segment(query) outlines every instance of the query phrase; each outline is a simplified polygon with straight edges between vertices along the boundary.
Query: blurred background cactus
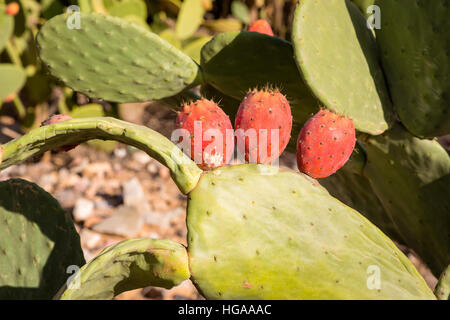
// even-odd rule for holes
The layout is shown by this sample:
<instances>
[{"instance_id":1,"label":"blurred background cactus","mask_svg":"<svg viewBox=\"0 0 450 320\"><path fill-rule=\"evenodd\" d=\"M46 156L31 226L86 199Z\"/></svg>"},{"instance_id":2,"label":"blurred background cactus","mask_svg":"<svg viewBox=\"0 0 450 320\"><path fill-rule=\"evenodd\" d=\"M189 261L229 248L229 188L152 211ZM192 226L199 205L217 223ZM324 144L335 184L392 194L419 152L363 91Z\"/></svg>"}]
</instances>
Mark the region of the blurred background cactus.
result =
<instances>
[{"instance_id":1,"label":"blurred background cactus","mask_svg":"<svg viewBox=\"0 0 450 320\"><path fill-rule=\"evenodd\" d=\"M357 132L357 145L348 163L334 175L318 181L331 195L363 215L382 231L413 259L422 259L416 266L440 299L448 299L448 282L450 213L449 98L450 87L448 50L450 22L450 8L446 0L420 1L411 5L410 0L233 0L72 0L10 1L0 0L0 144L0 169L11 166L65 144L90 143L84 148L114 157L124 143L130 155L140 148L167 166L181 193L187 194L196 183L197 170L168 163L164 151L171 147L157 135L129 124L105 118L110 117L148 125L170 138L170 123L181 103L203 97L216 100L232 120L246 91L255 87L274 86L287 96L292 109L293 121L292 138L282 161L289 167L289 153L295 151L297 135L307 119L321 108L352 118ZM209 261L198 266L187 260L185 249L168 240L160 242L124 242L108 249L83 267L87 274L81 281L93 281L89 290L75 293L63 286L63 274L41 292L2 291L1 287L28 283L41 289L35 276L25 277L21 268L11 281L6 271L12 266L0 263L0 297L31 297L82 298L111 298L125 291L145 286L173 287L191 276L207 298L217 298L251 297L360 298L365 296L353 288L354 296L344 290L309 294L297 288L277 296L244 284L238 289L211 281L209 273L216 268L222 276L232 267ZM374 243L382 243L383 253L396 261L389 265L392 279L403 276L394 265L401 260L408 270L404 286L396 284L393 290L371 298L433 297L414 268L395 251L395 259L387 253L393 246L383 236L374 236ZM7 180L0 188L4 194L16 194L29 189L52 204L52 212L60 211L57 201L36 186L22 180ZM126 272L108 269L106 276L118 276L102 288L102 275L96 270L116 259L125 259L134 256L137 267L132 269L124 262ZM66 8L76 4L81 10L82 29L78 33L66 27ZM16 212L12 203L1 201L0 214L8 219L15 212L26 217L35 213L18 199ZM67 114L74 118L98 118L72 120L67 127L62 124L47 128L37 128L53 113ZM274 36L245 31L256 19L265 19L272 27ZM367 27L371 4L382 9L381 28L372 30ZM184 234L181 242L202 259L210 252ZM195 212L200 205L196 203L192 208L190 233L202 238L204 230L192 222L196 216L205 225L203 213ZM40 252L34 258L40 261L60 252L55 244L54 251L31 248L23 255L27 260L35 249ZM83 265L77 234L70 229L74 261ZM144 273L162 269L165 264L180 266L178 272L162 272L148 280ZM42 242L59 239L52 233L35 235ZM187 263L192 263L201 275L189 274ZM234 219L237 230L247 224L239 218ZM218 192L217 202L229 195ZM92 230L82 222L75 226ZM262 230L270 226L254 222ZM0 244L13 245L0 237ZM123 287L114 289L116 279ZM321 200L333 202L326 195ZM305 244L294 243L297 249Z\"/></svg>"}]
</instances>

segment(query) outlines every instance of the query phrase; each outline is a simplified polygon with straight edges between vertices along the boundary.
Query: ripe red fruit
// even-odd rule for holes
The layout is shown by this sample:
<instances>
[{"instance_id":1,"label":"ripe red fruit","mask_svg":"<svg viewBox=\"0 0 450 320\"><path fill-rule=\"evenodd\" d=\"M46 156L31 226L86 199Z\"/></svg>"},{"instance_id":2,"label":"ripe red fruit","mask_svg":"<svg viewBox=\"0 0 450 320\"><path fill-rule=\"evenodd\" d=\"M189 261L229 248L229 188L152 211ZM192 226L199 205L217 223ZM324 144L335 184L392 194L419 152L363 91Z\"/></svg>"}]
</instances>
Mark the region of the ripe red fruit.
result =
<instances>
[{"instance_id":1,"label":"ripe red fruit","mask_svg":"<svg viewBox=\"0 0 450 320\"><path fill-rule=\"evenodd\" d=\"M8 103L12 101L13 101L16 96L16 93L12 93L10 94L3 99L3 102Z\"/></svg>"},{"instance_id":2,"label":"ripe red fruit","mask_svg":"<svg viewBox=\"0 0 450 320\"><path fill-rule=\"evenodd\" d=\"M324 178L334 173L346 163L350 156L354 148L356 142L354 125L351 119L338 115L327 110L321 110L307 121L300 132L297 142L297 164L300 171L314 178Z\"/></svg>"},{"instance_id":3,"label":"ripe red fruit","mask_svg":"<svg viewBox=\"0 0 450 320\"><path fill-rule=\"evenodd\" d=\"M249 27L248 31L256 32L264 34L271 36L274 36L274 34L270 25L267 21L263 19L259 19L259 20L254 21Z\"/></svg>"},{"instance_id":4,"label":"ripe red fruit","mask_svg":"<svg viewBox=\"0 0 450 320\"><path fill-rule=\"evenodd\" d=\"M44 126L53 124L61 122L72 119L72 117L64 114L58 114L52 116L43 122L41 123L41 127ZM55 152L68 151L76 147L78 145L65 145L67 146L58 147L54 149Z\"/></svg>"},{"instance_id":5,"label":"ripe red fruit","mask_svg":"<svg viewBox=\"0 0 450 320\"><path fill-rule=\"evenodd\" d=\"M5 11L7 15L14 16L19 12L20 8L19 4L16 2L10 2L6 7Z\"/></svg>"},{"instance_id":6,"label":"ripe red fruit","mask_svg":"<svg viewBox=\"0 0 450 320\"><path fill-rule=\"evenodd\" d=\"M230 119L220 107L212 101L206 99L202 99L183 106L181 111L179 111L176 119L175 128L187 130L184 135L181 131L178 142L186 143L186 139L190 139L189 145L184 144L182 149L197 163L201 169L208 170L228 163L233 155L234 147L234 139L233 130Z\"/></svg>"},{"instance_id":7,"label":"ripe red fruit","mask_svg":"<svg viewBox=\"0 0 450 320\"><path fill-rule=\"evenodd\" d=\"M286 147L290 139L292 124L292 118L290 106L285 96L277 90L254 90L247 93L240 106L236 116L235 123L237 146L241 154L245 154L245 161L252 163L271 163L278 158Z\"/></svg>"}]
</instances>

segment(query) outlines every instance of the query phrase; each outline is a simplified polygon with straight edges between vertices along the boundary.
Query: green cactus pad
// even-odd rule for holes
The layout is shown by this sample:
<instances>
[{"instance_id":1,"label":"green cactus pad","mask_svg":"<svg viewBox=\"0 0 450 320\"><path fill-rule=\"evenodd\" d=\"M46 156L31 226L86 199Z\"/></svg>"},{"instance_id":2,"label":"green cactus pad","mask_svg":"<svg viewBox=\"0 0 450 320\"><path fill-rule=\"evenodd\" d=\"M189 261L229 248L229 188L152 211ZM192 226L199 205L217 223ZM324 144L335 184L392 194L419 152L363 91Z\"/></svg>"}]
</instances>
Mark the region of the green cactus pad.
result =
<instances>
[{"instance_id":1,"label":"green cactus pad","mask_svg":"<svg viewBox=\"0 0 450 320\"><path fill-rule=\"evenodd\" d=\"M434 291L439 300L450 300L450 266L448 266L442 273L436 286L435 291Z\"/></svg>"},{"instance_id":2,"label":"green cactus pad","mask_svg":"<svg viewBox=\"0 0 450 320\"><path fill-rule=\"evenodd\" d=\"M381 8L381 29L376 30L377 41L380 47L383 66L395 108L402 122L410 132L420 137L430 137L446 135L450 133L450 116L449 112L450 100L450 18L450 4L448 0L417 1L403 0L377 0L376 4Z\"/></svg>"},{"instance_id":3,"label":"green cactus pad","mask_svg":"<svg viewBox=\"0 0 450 320\"><path fill-rule=\"evenodd\" d=\"M23 69L19 67L12 64L0 64L0 101L1 101L10 94L18 92L22 87L25 83L26 79L26 75Z\"/></svg>"},{"instance_id":4,"label":"green cactus pad","mask_svg":"<svg viewBox=\"0 0 450 320\"><path fill-rule=\"evenodd\" d=\"M202 3L202 0L184 0L181 5L176 24L175 31L177 38L181 39L185 39L193 35L197 30L203 21L203 15L205 14L205 10Z\"/></svg>"},{"instance_id":5,"label":"green cactus pad","mask_svg":"<svg viewBox=\"0 0 450 320\"><path fill-rule=\"evenodd\" d=\"M249 89L257 87L261 89L268 85L278 87L282 93L286 95L291 107L294 122L291 136L296 137L304 123L311 115L319 110L318 103L304 83L296 67L293 57L293 50L290 43L281 39L254 32L242 31L240 32L229 32L216 35L211 41L204 46L201 53L201 64L206 82L220 91L229 96L241 101Z\"/></svg>"},{"instance_id":6,"label":"green cactus pad","mask_svg":"<svg viewBox=\"0 0 450 320\"><path fill-rule=\"evenodd\" d=\"M401 238L396 230L394 225L373 190L367 178L350 170L346 166L329 177L324 179L320 179L320 184L328 190L331 195L350 207L356 210L362 214L392 239L398 241L403 242Z\"/></svg>"},{"instance_id":7,"label":"green cactus pad","mask_svg":"<svg viewBox=\"0 0 450 320\"><path fill-rule=\"evenodd\" d=\"M148 16L147 12L148 12L146 4L144 0L119 0L121 1L113 0L105 0L103 2L106 10L109 14L113 16L125 18L129 16L133 16L141 20L145 23Z\"/></svg>"},{"instance_id":8,"label":"green cactus pad","mask_svg":"<svg viewBox=\"0 0 450 320\"><path fill-rule=\"evenodd\" d=\"M349 117L353 120L357 130L371 134L380 134L388 129L393 118L391 104L381 68L378 59L376 44L371 32L367 27L365 18L354 4L348 0L303 0L296 9L294 17L292 39L297 64L303 75L306 82L325 107L330 110Z\"/></svg>"},{"instance_id":9,"label":"green cactus pad","mask_svg":"<svg viewBox=\"0 0 450 320\"><path fill-rule=\"evenodd\" d=\"M437 141L429 140L422 140L409 134L401 125L397 124L391 130L380 136L370 138L366 143L367 163L363 172L368 178L374 190L406 244L417 252L428 265L436 276L450 263L449 237L450 187L450 157Z\"/></svg>"},{"instance_id":10,"label":"green cactus pad","mask_svg":"<svg viewBox=\"0 0 450 320\"><path fill-rule=\"evenodd\" d=\"M74 119L37 128L32 130L25 135L0 146L3 150L3 161L0 165L0 170L24 160L32 156L38 155L46 151L65 145L75 145L92 139L115 140L139 148L169 168L172 178L183 193L189 192L197 183L202 171L194 162L169 140L157 132L146 127L107 117L85 118Z\"/></svg>"},{"instance_id":11,"label":"green cactus pad","mask_svg":"<svg viewBox=\"0 0 450 320\"><path fill-rule=\"evenodd\" d=\"M37 39L40 50L39 55L52 74L76 91L82 92L92 98L101 98L109 101L122 102L136 102L162 98L174 95L187 88L194 85L198 79L200 70L197 64L190 58L155 34L148 31L137 25L115 17L92 13L80 15L81 29L70 29L66 26L67 14L60 15L53 18L46 23L39 32Z\"/></svg>"},{"instance_id":12,"label":"green cactus pad","mask_svg":"<svg viewBox=\"0 0 450 320\"><path fill-rule=\"evenodd\" d=\"M1 29L0 36L0 52L2 52L6 44L13 32L14 26L14 19L13 17L8 15L0 8L0 31Z\"/></svg>"},{"instance_id":13,"label":"green cactus pad","mask_svg":"<svg viewBox=\"0 0 450 320\"><path fill-rule=\"evenodd\" d=\"M111 299L122 292L148 286L157 286L169 289L190 277L187 252L181 244L168 240L146 239L132 239L120 242L105 249L95 258L81 268L78 275L74 277L69 285L63 287L57 297L63 300L84 300L88 299L95 300Z\"/></svg>"},{"instance_id":14,"label":"green cactus pad","mask_svg":"<svg viewBox=\"0 0 450 320\"><path fill-rule=\"evenodd\" d=\"M35 184L19 179L12 179L0 182L0 299L51 299L71 274L67 274L67 268L72 265L80 267L85 263L79 237L68 213L63 210L57 201L52 196Z\"/></svg>"},{"instance_id":15,"label":"green cactus pad","mask_svg":"<svg viewBox=\"0 0 450 320\"><path fill-rule=\"evenodd\" d=\"M382 232L357 212L338 201L314 180L302 174L261 165L240 165L218 168L202 175L198 185L189 195L187 220L190 267L193 281L205 297L213 299L434 299L433 294L412 264ZM381 287L372 287L370 272L378 268L381 274Z\"/></svg>"}]
</instances>

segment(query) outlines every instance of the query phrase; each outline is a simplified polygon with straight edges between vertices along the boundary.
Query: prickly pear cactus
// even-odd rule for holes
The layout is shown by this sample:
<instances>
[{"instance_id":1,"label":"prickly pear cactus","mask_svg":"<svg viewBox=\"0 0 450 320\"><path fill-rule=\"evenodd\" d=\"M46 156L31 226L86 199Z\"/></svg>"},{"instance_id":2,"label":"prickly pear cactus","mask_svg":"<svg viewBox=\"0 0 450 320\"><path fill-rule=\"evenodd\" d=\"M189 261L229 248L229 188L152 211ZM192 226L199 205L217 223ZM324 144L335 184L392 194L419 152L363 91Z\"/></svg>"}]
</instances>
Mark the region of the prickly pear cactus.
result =
<instances>
[{"instance_id":1,"label":"prickly pear cactus","mask_svg":"<svg viewBox=\"0 0 450 320\"><path fill-rule=\"evenodd\" d=\"M199 81L200 71L198 66L193 60L153 33L137 25L118 18L99 14L80 14L80 29L68 29L67 24L68 14L60 15L53 18L46 23L39 32L37 39L40 57L47 66L50 72L76 91L82 92L92 98L99 98L116 102L136 102L162 98L174 95L194 85Z\"/></svg>"},{"instance_id":2,"label":"prickly pear cactus","mask_svg":"<svg viewBox=\"0 0 450 320\"><path fill-rule=\"evenodd\" d=\"M112 139L136 146L169 167L172 176L182 191L188 194L188 210L187 214L189 267L191 278L206 298L281 299L435 299L434 295L410 262L383 233L357 212L332 197L314 180L302 174L289 171L279 171L276 167L261 165L226 166L202 173L184 153L175 153L173 143L150 129L107 118L86 118L69 120L34 129L29 133L2 146L5 167L50 148L77 143L90 139ZM79 292L81 298L108 297L143 283L156 283L160 285L173 285L189 276L186 266L184 248L178 246L172 260L163 254L152 264L137 257L129 272L123 258L128 261L134 251L140 256L147 244L126 242L103 252L101 256L83 269L80 283L91 291ZM171 243L164 242L154 245L150 255L156 254L155 248L173 248ZM381 283L369 281L374 270L382 273ZM71 287L66 293L58 292L68 299L78 296ZM155 278L147 278L142 275L150 270ZM116 269L111 261L120 262ZM159 283L162 278L170 283ZM104 287L98 283L107 283Z\"/></svg>"},{"instance_id":3,"label":"prickly pear cactus","mask_svg":"<svg viewBox=\"0 0 450 320\"><path fill-rule=\"evenodd\" d=\"M437 277L450 262L450 255L448 238L449 232L448 215L450 211L450 200L448 196L450 192L450 157L437 141L420 139L413 136L400 125L396 124L392 129L380 136L369 138L366 144L367 162L363 172L368 178L373 189L404 241L421 256Z\"/></svg>"},{"instance_id":4,"label":"prickly pear cactus","mask_svg":"<svg viewBox=\"0 0 450 320\"><path fill-rule=\"evenodd\" d=\"M380 47L383 66L395 108L402 122L410 132L420 137L432 137L445 135L450 133L450 117L449 113L450 97L450 61L449 57L450 43L450 36L448 32L450 28L450 2L446 0L420 1L400 0L395 1L387 0L378 0L374 3L380 7L381 17L381 28L376 30L377 41Z\"/></svg>"},{"instance_id":5,"label":"prickly pear cactus","mask_svg":"<svg viewBox=\"0 0 450 320\"><path fill-rule=\"evenodd\" d=\"M293 23L292 42L294 49L296 62L306 82L316 96L326 108L352 119L357 130L374 135L383 133L390 125L393 119L392 107L380 65L376 44L371 32L366 25L366 20L355 5L348 0L303 0L296 9Z\"/></svg>"},{"instance_id":6,"label":"prickly pear cactus","mask_svg":"<svg viewBox=\"0 0 450 320\"><path fill-rule=\"evenodd\" d=\"M314 180L302 174L286 171L278 171L275 167L259 165L240 165L218 168L202 175L196 188L189 194L187 218L190 267L193 281L205 297L212 299L435 299L433 294L411 263L383 233L358 213L332 197ZM377 269L381 272L381 286L375 289L368 282L370 268Z\"/></svg>"},{"instance_id":7,"label":"prickly pear cactus","mask_svg":"<svg viewBox=\"0 0 450 320\"><path fill-rule=\"evenodd\" d=\"M78 273L72 280L68 286L64 286L56 297L63 300L88 299L111 299L122 292L148 286L156 286L169 289L185 280L190 276L186 249L181 244L168 240L146 239L133 239L120 242L105 249L95 258L81 268Z\"/></svg>"},{"instance_id":8,"label":"prickly pear cactus","mask_svg":"<svg viewBox=\"0 0 450 320\"><path fill-rule=\"evenodd\" d=\"M69 266L81 267L85 263L78 234L68 213L64 211L53 197L38 186L34 184L21 179L13 179L0 182L0 287L0 299L50 299L71 274L66 273Z\"/></svg>"}]
</instances>

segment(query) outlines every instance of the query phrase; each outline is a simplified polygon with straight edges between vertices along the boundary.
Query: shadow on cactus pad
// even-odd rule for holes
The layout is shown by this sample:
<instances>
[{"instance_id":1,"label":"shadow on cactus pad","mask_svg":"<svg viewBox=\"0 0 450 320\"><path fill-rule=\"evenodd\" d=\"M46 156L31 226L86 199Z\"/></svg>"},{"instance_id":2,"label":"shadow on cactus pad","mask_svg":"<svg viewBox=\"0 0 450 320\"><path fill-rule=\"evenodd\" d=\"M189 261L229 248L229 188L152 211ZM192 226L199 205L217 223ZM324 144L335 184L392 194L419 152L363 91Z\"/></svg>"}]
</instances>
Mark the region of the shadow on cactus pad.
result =
<instances>
[{"instance_id":1,"label":"shadow on cactus pad","mask_svg":"<svg viewBox=\"0 0 450 320\"><path fill-rule=\"evenodd\" d=\"M12 179L0 182L0 287L0 299L51 299L59 288L63 285L70 274L66 273L68 267L72 265L80 267L85 263L79 237L68 213L63 210L57 201L52 196L35 184L21 179Z\"/></svg>"}]
</instances>

